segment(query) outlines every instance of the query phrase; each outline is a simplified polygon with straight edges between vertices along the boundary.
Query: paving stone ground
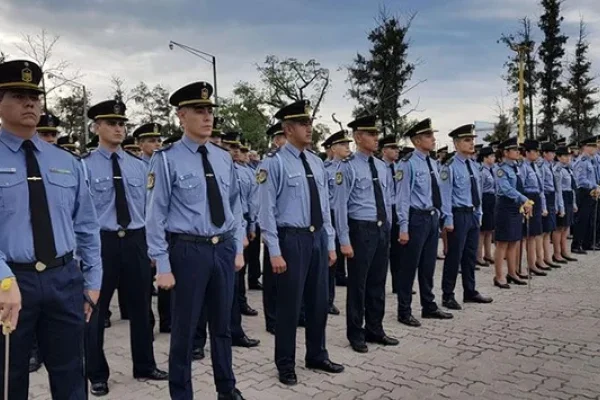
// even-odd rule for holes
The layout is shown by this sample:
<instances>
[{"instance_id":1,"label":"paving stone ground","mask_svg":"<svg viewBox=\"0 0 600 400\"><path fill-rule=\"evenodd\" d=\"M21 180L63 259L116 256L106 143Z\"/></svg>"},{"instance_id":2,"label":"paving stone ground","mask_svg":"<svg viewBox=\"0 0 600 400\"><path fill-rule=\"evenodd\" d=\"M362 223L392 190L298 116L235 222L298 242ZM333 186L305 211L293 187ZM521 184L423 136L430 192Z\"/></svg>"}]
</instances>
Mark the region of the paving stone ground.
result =
<instances>
[{"instance_id":1,"label":"paving stone ground","mask_svg":"<svg viewBox=\"0 0 600 400\"><path fill-rule=\"evenodd\" d=\"M408 328L396 321L396 299L387 285L385 328L388 334L401 340L398 347L371 345L368 354L357 354L351 350L345 337L345 288L337 288L336 303L342 310L342 315L330 317L327 332L327 343L331 359L346 366L345 373L337 375L313 372L304 368L304 329L298 331L297 371L299 384L290 388L279 384L273 358L274 338L265 331L260 291L249 291L250 305L262 311L258 317L244 317L243 325L248 335L261 340L260 347L253 349L234 348L234 366L239 388L247 399L275 400L328 399L358 399L362 400L397 399L520 399L543 400L600 399L600 252L580 257L580 261L551 272L549 276L534 279L531 289L524 287L502 290L492 287L493 268L484 268L476 274L480 292L493 296L495 302L490 305L466 305L449 321L423 320L422 328ZM138 382L133 379L130 358L128 322L119 320L116 306L113 315L113 327L106 331L106 350L111 369L110 394L104 399L169 399L167 383ZM216 399L209 357L193 364L193 382L196 399ZM45 369L31 375L30 394L32 399L50 399ZM159 367L167 368L169 335L156 333L155 354ZM436 277L436 297L439 301L442 264L438 262ZM420 317L418 294L412 307L416 317ZM462 300L460 282L457 299Z\"/></svg>"}]
</instances>

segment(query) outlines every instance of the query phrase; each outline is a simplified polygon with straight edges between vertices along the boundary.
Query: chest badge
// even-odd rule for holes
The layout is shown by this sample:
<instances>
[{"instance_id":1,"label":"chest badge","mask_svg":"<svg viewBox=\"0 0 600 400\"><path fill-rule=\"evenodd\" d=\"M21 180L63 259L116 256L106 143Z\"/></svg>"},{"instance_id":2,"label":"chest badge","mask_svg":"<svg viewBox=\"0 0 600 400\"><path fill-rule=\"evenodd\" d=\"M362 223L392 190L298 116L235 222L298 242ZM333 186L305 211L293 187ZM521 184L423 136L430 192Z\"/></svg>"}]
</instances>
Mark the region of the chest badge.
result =
<instances>
[{"instance_id":1,"label":"chest badge","mask_svg":"<svg viewBox=\"0 0 600 400\"><path fill-rule=\"evenodd\" d=\"M341 185L343 181L343 176L342 172L336 172L335 179L335 181L337 185Z\"/></svg>"},{"instance_id":2,"label":"chest badge","mask_svg":"<svg viewBox=\"0 0 600 400\"><path fill-rule=\"evenodd\" d=\"M502 178L505 174L503 170L502 169L498 169L497 174L496 172L497 177Z\"/></svg>"},{"instance_id":3,"label":"chest badge","mask_svg":"<svg viewBox=\"0 0 600 400\"><path fill-rule=\"evenodd\" d=\"M268 174L266 169L260 169L256 176L256 180L258 184L262 184L262 183L266 182Z\"/></svg>"},{"instance_id":4,"label":"chest badge","mask_svg":"<svg viewBox=\"0 0 600 400\"><path fill-rule=\"evenodd\" d=\"M147 189L153 189L155 185L155 174L153 173L149 173L148 176L147 185Z\"/></svg>"}]
</instances>

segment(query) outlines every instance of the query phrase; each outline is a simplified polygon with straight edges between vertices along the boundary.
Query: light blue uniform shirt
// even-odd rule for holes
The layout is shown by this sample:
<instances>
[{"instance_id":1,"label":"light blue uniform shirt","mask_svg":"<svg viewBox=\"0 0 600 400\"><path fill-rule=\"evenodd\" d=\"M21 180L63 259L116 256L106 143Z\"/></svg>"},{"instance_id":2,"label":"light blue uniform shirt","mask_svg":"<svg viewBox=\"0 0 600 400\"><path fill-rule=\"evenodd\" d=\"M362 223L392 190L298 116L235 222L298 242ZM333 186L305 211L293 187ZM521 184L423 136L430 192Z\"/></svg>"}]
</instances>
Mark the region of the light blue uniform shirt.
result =
<instances>
[{"instance_id":1,"label":"light blue uniform shirt","mask_svg":"<svg viewBox=\"0 0 600 400\"><path fill-rule=\"evenodd\" d=\"M334 192L336 183L335 182L336 173L339 166L340 160L334 160L326 160L324 163L325 170L326 170L329 194L330 207L333 208L334 204Z\"/></svg>"},{"instance_id":2,"label":"light blue uniform shirt","mask_svg":"<svg viewBox=\"0 0 600 400\"><path fill-rule=\"evenodd\" d=\"M579 188L591 190L597 188L597 172L594 166L590 157L586 155L581 155L575 162L573 166L577 188Z\"/></svg>"},{"instance_id":3,"label":"light blue uniform shirt","mask_svg":"<svg viewBox=\"0 0 600 400\"><path fill-rule=\"evenodd\" d=\"M396 196L396 210L399 222L400 233L408 233L409 215L410 208L421 210L434 210L432 198L432 179L436 179L439 187L440 181L438 171L435 166L435 160L431 159L433 172L430 172L427 162L428 155L416 149L398 162L401 173L397 175ZM435 212L441 213L441 209Z\"/></svg>"},{"instance_id":4,"label":"light blue uniform shirt","mask_svg":"<svg viewBox=\"0 0 600 400\"><path fill-rule=\"evenodd\" d=\"M209 142L206 143L208 159L214 171L224 204L225 222L220 228L212 224L207 192L205 174L202 161L202 155L197 151L200 145L184 134L181 140L156 152L151 160L146 209L146 234L148 245L148 256L156 261L158 272L162 274L171 272L166 232L180 233L208 237L231 232L234 236L237 255L243 253L242 241L245 235L239 193L239 188L232 159L228 151Z\"/></svg>"},{"instance_id":5,"label":"light blue uniform shirt","mask_svg":"<svg viewBox=\"0 0 600 400\"><path fill-rule=\"evenodd\" d=\"M145 206L147 171L148 167L145 162L120 148L116 152L124 186L127 203L131 219L130 224L126 227L119 226L117 222L115 187L111 157L113 153L100 145L97 149L85 156L82 160L88 169L88 173L93 200L100 223L100 229L106 231L117 231L121 229L139 229L145 226Z\"/></svg>"},{"instance_id":6,"label":"light blue uniform shirt","mask_svg":"<svg viewBox=\"0 0 600 400\"><path fill-rule=\"evenodd\" d=\"M542 212L546 212L547 210L546 201L542 185L542 178L540 170L540 167L536 164L534 169L535 162L532 162L528 160L525 160L521 163L520 168L521 176L523 180L524 189L525 193L535 193L540 195L540 197Z\"/></svg>"},{"instance_id":7,"label":"light blue uniform shirt","mask_svg":"<svg viewBox=\"0 0 600 400\"><path fill-rule=\"evenodd\" d=\"M269 251L270 257L281 256L281 252L277 228L285 227L304 228L311 226L310 200L310 193L305 170L300 155L301 151L288 142L279 149L269 154L258 167L257 173L260 181L259 188L259 214L258 221L262 231L264 241ZM331 224L328 186L326 180L326 172L321 159L310 151L304 151L308 163L314 176L318 191L323 218L323 227L326 231L328 236L328 251L335 251L335 233Z\"/></svg>"},{"instance_id":8,"label":"light blue uniform shirt","mask_svg":"<svg viewBox=\"0 0 600 400\"><path fill-rule=\"evenodd\" d=\"M57 256L60 257L72 251L81 259L86 289L99 290L102 282L102 267L100 253L100 241L98 220L81 161L69 152L47 143L35 135L31 139L36 149L35 153L45 186L53 229ZM30 215L25 151L20 148L24 140L4 130L0 130L0 280L14 275L6 262L31 263L36 261L33 242L33 236Z\"/></svg>"},{"instance_id":9,"label":"light blue uniform shirt","mask_svg":"<svg viewBox=\"0 0 600 400\"><path fill-rule=\"evenodd\" d=\"M148 165L149 165L150 161L152 157L153 156L149 156L142 152L142 154L140 158Z\"/></svg>"},{"instance_id":10,"label":"light blue uniform shirt","mask_svg":"<svg viewBox=\"0 0 600 400\"><path fill-rule=\"evenodd\" d=\"M481 184L481 191L482 195L485 194L495 194L496 192L495 171L496 166L489 167L485 165L482 165L480 170Z\"/></svg>"},{"instance_id":11,"label":"light blue uniform shirt","mask_svg":"<svg viewBox=\"0 0 600 400\"><path fill-rule=\"evenodd\" d=\"M469 162L475 179L480 204L475 210L475 216L479 219L482 215L480 182L479 169L472 160L457 153L454 157L443 166L440 173L441 179L440 187L442 200L442 214L444 217L444 226L454 226L452 207L473 207L471 187L471 177L467 165Z\"/></svg>"},{"instance_id":12,"label":"light blue uniform shirt","mask_svg":"<svg viewBox=\"0 0 600 400\"><path fill-rule=\"evenodd\" d=\"M373 185L377 184L381 186L386 214L386 220L381 223L388 223L391 227L391 203L393 187L393 182L384 162L374 157L374 164L377 170L378 180L374 181L369 164L369 156L359 150L355 153L339 163L336 175L341 174L341 183L335 185L334 198L332 206L335 215L336 231L341 245L350 245L348 219L374 222L378 221L375 194Z\"/></svg>"},{"instance_id":13,"label":"light blue uniform shirt","mask_svg":"<svg viewBox=\"0 0 600 400\"><path fill-rule=\"evenodd\" d=\"M576 191L573 191L573 187L575 182L573 172L569 164L565 164L558 162L553 166L553 171L556 177L556 197L560 197L557 210L561 213L565 212L563 192L573 192L573 204L576 205Z\"/></svg>"},{"instance_id":14,"label":"light blue uniform shirt","mask_svg":"<svg viewBox=\"0 0 600 400\"><path fill-rule=\"evenodd\" d=\"M395 207L396 201L396 189L397 183L395 179L395 175L399 168L396 162L388 162L387 160L383 160L386 166L387 172L389 176L386 180L391 181L392 188L388 192L390 197L389 201L391 205ZM392 169L391 164L393 167L393 172Z\"/></svg>"},{"instance_id":15,"label":"light blue uniform shirt","mask_svg":"<svg viewBox=\"0 0 600 400\"><path fill-rule=\"evenodd\" d=\"M559 179L558 174L553 169L555 163L547 160L542 160L538 166L542 176L543 190L546 193L555 193L555 200L554 204L555 210L559 210L561 207L562 197L556 188L558 179Z\"/></svg>"},{"instance_id":16,"label":"light blue uniform shirt","mask_svg":"<svg viewBox=\"0 0 600 400\"><path fill-rule=\"evenodd\" d=\"M509 160L511 161L506 161L499 164L496 173L497 196L501 196L509 198L519 205L525 203L528 199L526 196L517 190L517 182L518 176L523 180L517 161Z\"/></svg>"},{"instance_id":17,"label":"light blue uniform shirt","mask_svg":"<svg viewBox=\"0 0 600 400\"><path fill-rule=\"evenodd\" d=\"M243 214L247 214L249 220L248 225L248 231L252 233L256 232L256 221L258 213L258 186L256 181L255 172L249 167L238 163L234 163L240 189L240 197L242 212ZM243 223L247 223L245 219Z\"/></svg>"}]
</instances>

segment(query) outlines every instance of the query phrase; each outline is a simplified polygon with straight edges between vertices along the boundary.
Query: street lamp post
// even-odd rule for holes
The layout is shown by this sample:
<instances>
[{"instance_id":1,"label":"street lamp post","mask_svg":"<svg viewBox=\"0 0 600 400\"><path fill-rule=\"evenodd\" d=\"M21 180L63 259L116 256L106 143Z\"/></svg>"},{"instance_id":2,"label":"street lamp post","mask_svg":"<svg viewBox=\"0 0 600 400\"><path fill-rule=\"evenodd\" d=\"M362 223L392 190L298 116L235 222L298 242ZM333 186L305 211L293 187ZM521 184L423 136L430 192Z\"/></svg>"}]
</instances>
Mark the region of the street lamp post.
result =
<instances>
[{"instance_id":1,"label":"street lamp post","mask_svg":"<svg viewBox=\"0 0 600 400\"><path fill-rule=\"evenodd\" d=\"M207 62L211 63L213 68L213 81L215 102L218 103L217 78L217 73L216 58L214 55L202 51L187 45L172 41L169 41L169 47L171 51L176 46L180 48L195 56L200 58Z\"/></svg>"},{"instance_id":2,"label":"street lamp post","mask_svg":"<svg viewBox=\"0 0 600 400\"><path fill-rule=\"evenodd\" d=\"M514 44L510 44L510 48L514 51L518 53L519 61L519 127L518 140L519 144L523 144L525 137L525 123L524 100L524 86L525 54L531 50L528 45L522 44L518 45Z\"/></svg>"}]
</instances>

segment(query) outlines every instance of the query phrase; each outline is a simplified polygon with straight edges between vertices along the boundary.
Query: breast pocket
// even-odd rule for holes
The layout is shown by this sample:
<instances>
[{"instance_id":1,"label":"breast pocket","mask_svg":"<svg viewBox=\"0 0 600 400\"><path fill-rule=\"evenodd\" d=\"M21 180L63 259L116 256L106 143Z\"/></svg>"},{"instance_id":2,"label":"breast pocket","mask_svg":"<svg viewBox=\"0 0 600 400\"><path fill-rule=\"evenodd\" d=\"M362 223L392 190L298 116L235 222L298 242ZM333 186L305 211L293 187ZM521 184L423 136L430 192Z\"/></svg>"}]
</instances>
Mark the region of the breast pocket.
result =
<instances>
[{"instance_id":1,"label":"breast pocket","mask_svg":"<svg viewBox=\"0 0 600 400\"><path fill-rule=\"evenodd\" d=\"M106 206L106 204L110 202L114 196L114 186L112 177L102 177L93 179L91 187L92 191L93 200L97 209Z\"/></svg>"},{"instance_id":2,"label":"breast pocket","mask_svg":"<svg viewBox=\"0 0 600 400\"><path fill-rule=\"evenodd\" d=\"M145 189L144 180L140 178L127 178L127 183L130 195L133 199L138 200L143 200L145 196Z\"/></svg>"},{"instance_id":3,"label":"breast pocket","mask_svg":"<svg viewBox=\"0 0 600 400\"><path fill-rule=\"evenodd\" d=\"M416 184L420 187L424 187L426 185L427 181L427 177L429 174L429 172L422 171L419 171L415 172L415 180Z\"/></svg>"},{"instance_id":4,"label":"breast pocket","mask_svg":"<svg viewBox=\"0 0 600 400\"><path fill-rule=\"evenodd\" d=\"M195 205L201 202L206 196L205 181L196 173L190 173L179 176L175 185L180 198L181 198L183 203L190 205Z\"/></svg>"},{"instance_id":5,"label":"breast pocket","mask_svg":"<svg viewBox=\"0 0 600 400\"><path fill-rule=\"evenodd\" d=\"M359 190L363 191L371 189L373 183L372 178L368 177L364 177L362 178L358 178L355 183L355 187Z\"/></svg>"},{"instance_id":6,"label":"breast pocket","mask_svg":"<svg viewBox=\"0 0 600 400\"><path fill-rule=\"evenodd\" d=\"M77 182L75 178L72 174L48 173L46 175L49 186L48 199L50 204L56 201L58 203L64 208L68 210L72 209L74 204L76 193L76 186Z\"/></svg>"},{"instance_id":7,"label":"breast pocket","mask_svg":"<svg viewBox=\"0 0 600 400\"><path fill-rule=\"evenodd\" d=\"M295 199L300 198L301 194L302 186L302 182L303 176L297 172L292 174L288 174L286 184L291 197Z\"/></svg>"},{"instance_id":8,"label":"breast pocket","mask_svg":"<svg viewBox=\"0 0 600 400\"><path fill-rule=\"evenodd\" d=\"M229 176L221 176L219 180L219 182L220 190L224 199L228 197L229 196L231 183ZM240 190L240 196L245 190L245 185L243 181L239 180L238 181L238 186Z\"/></svg>"},{"instance_id":9,"label":"breast pocket","mask_svg":"<svg viewBox=\"0 0 600 400\"><path fill-rule=\"evenodd\" d=\"M27 196L26 177L24 176L13 174L15 175L0 175L0 213L5 215L12 214L16 211L18 202L28 201Z\"/></svg>"}]
</instances>

